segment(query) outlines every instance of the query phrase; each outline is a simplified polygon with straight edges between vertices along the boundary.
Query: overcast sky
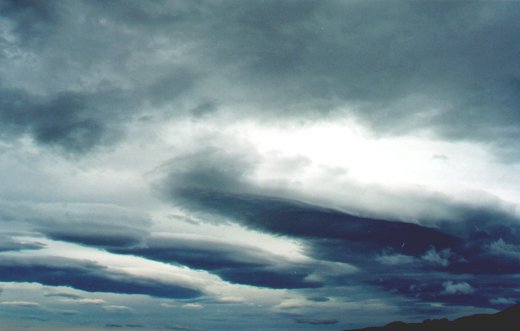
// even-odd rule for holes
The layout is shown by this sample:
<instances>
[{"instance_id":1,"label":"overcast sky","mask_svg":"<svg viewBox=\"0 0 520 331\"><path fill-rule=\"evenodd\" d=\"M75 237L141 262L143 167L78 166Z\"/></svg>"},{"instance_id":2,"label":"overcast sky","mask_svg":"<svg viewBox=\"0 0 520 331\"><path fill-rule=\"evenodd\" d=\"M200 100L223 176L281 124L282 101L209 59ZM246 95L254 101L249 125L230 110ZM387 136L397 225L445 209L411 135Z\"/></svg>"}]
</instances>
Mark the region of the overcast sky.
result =
<instances>
[{"instance_id":1,"label":"overcast sky","mask_svg":"<svg viewBox=\"0 0 520 331\"><path fill-rule=\"evenodd\" d=\"M520 72L520 2L512 1L112 1L60 1L0 0L0 324L12 330L251 330L336 330L382 324L398 319L412 321L500 310L520 300Z\"/></svg>"}]
</instances>

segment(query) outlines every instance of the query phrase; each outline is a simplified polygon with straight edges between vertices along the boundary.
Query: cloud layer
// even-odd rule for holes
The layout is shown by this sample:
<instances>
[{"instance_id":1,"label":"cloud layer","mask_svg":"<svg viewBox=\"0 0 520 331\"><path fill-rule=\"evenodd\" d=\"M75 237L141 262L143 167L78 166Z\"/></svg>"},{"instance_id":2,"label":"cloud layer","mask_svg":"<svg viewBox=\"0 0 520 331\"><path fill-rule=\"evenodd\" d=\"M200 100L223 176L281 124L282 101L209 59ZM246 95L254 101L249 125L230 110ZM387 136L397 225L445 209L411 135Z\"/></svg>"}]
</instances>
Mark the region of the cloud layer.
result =
<instances>
[{"instance_id":1,"label":"cloud layer","mask_svg":"<svg viewBox=\"0 0 520 331\"><path fill-rule=\"evenodd\" d=\"M520 138L519 4L515 2L377 1L161 1L30 1L0 0L0 300L0 321L13 329L82 325L91 329L116 328L195 330L257 329L262 330L301 328L332 330L362 327L376 315L384 323L392 319L416 319L491 311L520 301L515 278L520 271L520 172L517 142Z\"/></svg>"}]
</instances>

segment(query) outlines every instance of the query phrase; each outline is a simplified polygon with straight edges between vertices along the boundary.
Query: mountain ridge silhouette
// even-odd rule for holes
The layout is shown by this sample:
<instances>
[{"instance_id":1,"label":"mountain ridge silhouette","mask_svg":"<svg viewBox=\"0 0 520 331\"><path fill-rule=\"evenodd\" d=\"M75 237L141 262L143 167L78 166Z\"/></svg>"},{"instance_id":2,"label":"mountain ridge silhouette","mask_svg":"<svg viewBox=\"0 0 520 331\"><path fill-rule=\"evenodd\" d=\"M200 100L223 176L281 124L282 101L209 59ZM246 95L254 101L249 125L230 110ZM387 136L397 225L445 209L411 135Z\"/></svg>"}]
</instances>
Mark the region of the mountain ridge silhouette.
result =
<instances>
[{"instance_id":1,"label":"mountain ridge silhouette","mask_svg":"<svg viewBox=\"0 0 520 331\"><path fill-rule=\"evenodd\" d=\"M480 331L520 331L520 302L506 309L494 314L478 314L461 317L451 321L445 318L441 319L429 319L425 320L421 323L407 323L399 321L392 322L382 327L370 327L366 328L345 330L346 331L471 331L475 330Z\"/></svg>"}]
</instances>

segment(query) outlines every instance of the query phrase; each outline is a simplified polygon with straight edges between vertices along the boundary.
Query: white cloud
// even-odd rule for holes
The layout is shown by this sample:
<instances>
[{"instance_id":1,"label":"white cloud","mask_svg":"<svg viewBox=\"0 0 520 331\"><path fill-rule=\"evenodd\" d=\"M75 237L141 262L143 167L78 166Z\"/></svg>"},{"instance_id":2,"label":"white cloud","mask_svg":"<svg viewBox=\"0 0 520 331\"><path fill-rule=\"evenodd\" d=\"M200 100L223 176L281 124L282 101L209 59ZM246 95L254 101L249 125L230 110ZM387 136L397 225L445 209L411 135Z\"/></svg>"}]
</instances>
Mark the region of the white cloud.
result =
<instances>
[{"instance_id":1,"label":"white cloud","mask_svg":"<svg viewBox=\"0 0 520 331\"><path fill-rule=\"evenodd\" d=\"M441 292L444 294L470 294L474 292L475 291L471 286L471 285L466 282L459 282L447 281L442 284L444 288L445 289Z\"/></svg>"},{"instance_id":2,"label":"white cloud","mask_svg":"<svg viewBox=\"0 0 520 331\"><path fill-rule=\"evenodd\" d=\"M452 254L450 250L448 249L443 250L439 252L433 247L427 251L421 258L424 261L430 264L446 267L450 264L449 259L450 258Z\"/></svg>"},{"instance_id":3,"label":"white cloud","mask_svg":"<svg viewBox=\"0 0 520 331\"><path fill-rule=\"evenodd\" d=\"M101 299L83 298L81 299L75 300L75 302L76 302L83 305L103 305L107 303L105 300Z\"/></svg>"},{"instance_id":4,"label":"white cloud","mask_svg":"<svg viewBox=\"0 0 520 331\"><path fill-rule=\"evenodd\" d=\"M36 308L40 307L40 304L36 302L24 301L4 301L0 303L0 305L12 307L31 308Z\"/></svg>"},{"instance_id":5,"label":"white cloud","mask_svg":"<svg viewBox=\"0 0 520 331\"><path fill-rule=\"evenodd\" d=\"M515 245L507 243L501 238L496 241L491 243L488 247L490 252L496 254L510 257L515 259L519 259L520 261L520 246Z\"/></svg>"},{"instance_id":6,"label":"white cloud","mask_svg":"<svg viewBox=\"0 0 520 331\"><path fill-rule=\"evenodd\" d=\"M493 298L488 301L492 304L501 305L512 305L517 303L517 301L516 300L512 298L499 297L497 298Z\"/></svg>"},{"instance_id":7,"label":"white cloud","mask_svg":"<svg viewBox=\"0 0 520 331\"><path fill-rule=\"evenodd\" d=\"M313 303L306 300L305 298L301 297L297 297L293 298L289 298L285 299L281 302L273 307L274 309L287 310L302 308L304 307L311 306Z\"/></svg>"},{"instance_id":8,"label":"white cloud","mask_svg":"<svg viewBox=\"0 0 520 331\"><path fill-rule=\"evenodd\" d=\"M199 310L204 308L204 306L200 304L193 303L190 303L182 305L182 308L185 309Z\"/></svg>"},{"instance_id":9,"label":"white cloud","mask_svg":"<svg viewBox=\"0 0 520 331\"><path fill-rule=\"evenodd\" d=\"M376 261L384 265L388 265L393 266L407 264L411 263L415 261L415 258L411 256L400 254L387 254L386 253L376 257Z\"/></svg>"}]
</instances>

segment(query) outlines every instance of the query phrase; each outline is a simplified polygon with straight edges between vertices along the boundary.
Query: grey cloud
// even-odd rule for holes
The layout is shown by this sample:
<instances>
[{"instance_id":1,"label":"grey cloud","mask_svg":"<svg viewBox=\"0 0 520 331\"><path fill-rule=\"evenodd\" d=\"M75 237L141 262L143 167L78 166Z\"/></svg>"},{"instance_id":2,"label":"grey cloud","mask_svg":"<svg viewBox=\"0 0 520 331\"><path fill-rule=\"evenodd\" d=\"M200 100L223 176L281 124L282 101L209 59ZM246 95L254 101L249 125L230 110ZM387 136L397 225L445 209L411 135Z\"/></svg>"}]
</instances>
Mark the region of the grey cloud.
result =
<instances>
[{"instance_id":1,"label":"grey cloud","mask_svg":"<svg viewBox=\"0 0 520 331\"><path fill-rule=\"evenodd\" d=\"M120 324L112 323L108 323L104 325L106 326L104 327L109 328L143 328L146 326L139 324Z\"/></svg>"},{"instance_id":2,"label":"grey cloud","mask_svg":"<svg viewBox=\"0 0 520 331\"><path fill-rule=\"evenodd\" d=\"M307 298L309 300L315 302L326 302L330 300L330 298L322 296L315 296Z\"/></svg>"},{"instance_id":3,"label":"grey cloud","mask_svg":"<svg viewBox=\"0 0 520 331\"><path fill-rule=\"evenodd\" d=\"M13 238L9 235L0 233L0 252L12 251L31 250L36 250L44 248L45 246L44 244L37 242L24 242L17 240Z\"/></svg>"},{"instance_id":4,"label":"grey cloud","mask_svg":"<svg viewBox=\"0 0 520 331\"><path fill-rule=\"evenodd\" d=\"M42 146L55 148L67 154L82 155L104 146L109 146L121 140L130 126L139 124L139 118L151 118L174 114L187 113L192 106L180 106L174 101L193 87L195 75L189 67L169 63L167 59L147 61L146 57L152 52L153 43L145 31L137 31L119 22L110 22L110 10L124 10L130 3L114 7L92 2L61 3L56 1L43 2L23 1L2 1L3 17L12 29L6 29L5 57L0 60L5 70L0 85L0 117L2 132L1 138L17 137L21 135L29 135ZM149 109L162 106L165 110L151 114Z\"/></svg>"},{"instance_id":5,"label":"grey cloud","mask_svg":"<svg viewBox=\"0 0 520 331\"><path fill-rule=\"evenodd\" d=\"M124 247L138 244L148 236L147 226L151 225L147 215L139 211L122 208L114 205L103 204L75 203L62 204L50 203L31 204L23 203L14 203L6 201L0 201L0 210L5 216L1 218L12 223L12 229L16 226L31 231L27 234L34 237L35 233L42 234L51 239L71 242L86 245L101 247ZM35 249L40 248L37 243L28 243L24 244L27 249L31 248Z\"/></svg>"},{"instance_id":6,"label":"grey cloud","mask_svg":"<svg viewBox=\"0 0 520 331\"><path fill-rule=\"evenodd\" d=\"M294 318L294 322L301 324L320 325L324 325L337 324L339 321L337 319L329 318L305 318L301 317L303 318Z\"/></svg>"},{"instance_id":7,"label":"grey cloud","mask_svg":"<svg viewBox=\"0 0 520 331\"><path fill-rule=\"evenodd\" d=\"M0 4L3 15L11 18L17 22L15 30L18 35L22 36L24 40L35 42L41 41L44 35L50 32L53 27L57 27L59 23L60 13L57 1L49 1L44 3L40 1L26 0L16 1L18 0L3 0Z\"/></svg>"},{"instance_id":8,"label":"grey cloud","mask_svg":"<svg viewBox=\"0 0 520 331\"><path fill-rule=\"evenodd\" d=\"M39 97L20 90L2 89L0 93L1 97L0 114L3 131L2 136L9 134L17 136L28 134L38 143L52 147L58 147L67 153L78 154L88 152L98 146L110 144L120 136L119 123L114 130L113 126L122 119L120 108L127 107L122 100L118 100L117 91L110 91L94 94L74 92L65 92L49 97Z\"/></svg>"},{"instance_id":9,"label":"grey cloud","mask_svg":"<svg viewBox=\"0 0 520 331\"><path fill-rule=\"evenodd\" d=\"M166 178L160 185L162 192L167 199L195 211L219 214L241 223L251 228L280 235L287 235L309 240L323 248L327 247L327 252L342 251L382 249L392 247L398 251L411 253L412 255L421 254L432 246L447 248L458 241L456 237L417 225L399 222L391 222L356 216L331 209L307 204L294 200L269 195L269 190L256 187L248 182L247 176L254 171L254 164L244 161L247 157L227 154L219 150L210 150L175 159L165 165L164 170L171 169ZM429 238L430 241L418 240L423 237ZM344 245L343 241L348 241L350 245Z\"/></svg>"},{"instance_id":10,"label":"grey cloud","mask_svg":"<svg viewBox=\"0 0 520 331\"><path fill-rule=\"evenodd\" d=\"M150 237L139 246L115 248L110 249L111 252L121 254L130 254L168 263L183 265L196 269L206 270L219 276L228 282L273 288L300 288L321 286L321 282L308 279L316 267L312 264L297 264L275 256L258 248L235 244L229 244L205 238L159 237Z\"/></svg>"},{"instance_id":11,"label":"grey cloud","mask_svg":"<svg viewBox=\"0 0 520 331\"><path fill-rule=\"evenodd\" d=\"M248 184L246 177L254 171L258 157L253 153L229 152L224 149L219 147L210 146L196 150L191 153L179 156L169 161L161 166L160 171L167 173L168 179L158 183L157 184L159 190L167 192L172 189L171 183L176 190L193 189L212 191L246 192L255 189ZM237 145L234 150L240 149Z\"/></svg>"},{"instance_id":12,"label":"grey cloud","mask_svg":"<svg viewBox=\"0 0 520 331\"><path fill-rule=\"evenodd\" d=\"M157 297L170 298L192 298L202 295L200 291L183 286L163 282L108 270L102 266L92 262L75 260L66 258L49 257L27 258L1 256L0 261L0 281L9 282L34 282L51 286L67 286L90 292L102 292L126 294L143 294Z\"/></svg>"},{"instance_id":13,"label":"grey cloud","mask_svg":"<svg viewBox=\"0 0 520 331\"><path fill-rule=\"evenodd\" d=\"M204 158L204 154L195 153L185 158L174 159L162 169L168 172L160 186L165 199L192 212L223 216L217 219L232 221L258 231L295 238L304 243L305 253L316 260L350 263L359 269L356 273L319 280L316 286L335 286L347 281L375 286L425 302L438 301L453 304L486 307L496 307L490 300L498 295L491 290L498 286L504 290L503 296L512 289L515 276L519 271L517 248L520 244L517 234L520 230L518 219L514 212L499 204L475 205L446 201L433 201L438 208L448 207L452 210L448 219L423 220L429 226L358 216L330 208L309 204L283 197L284 192L280 191L281 196L272 195L270 189L254 185L248 179L248 175L255 172L254 164L242 163L243 158L235 155L231 157L225 153L215 151ZM236 282L251 282L251 278L240 274L243 268L216 272L226 279ZM451 277L456 284L470 283L475 291L447 292L443 283ZM284 277L284 281L293 282L293 286L301 287L298 278ZM269 279L261 270L248 272ZM253 285L262 286L267 285L256 281ZM316 279L309 275L304 280Z\"/></svg>"},{"instance_id":14,"label":"grey cloud","mask_svg":"<svg viewBox=\"0 0 520 331\"><path fill-rule=\"evenodd\" d=\"M112 252L145 256L151 259L155 259L166 262L175 262L206 270L234 267L246 267L263 266L276 262L269 259L268 253L255 248L210 240L207 238L157 237L150 237L141 245L129 248L111 249Z\"/></svg>"},{"instance_id":15,"label":"grey cloud","mask_svg":"<svg viewBox=\"0 0 520 331\"><path fill-rule=\"evenodd\" d=\"M57 228L42 228L38 230L49 238L55 240L59 240L86 245L109 248L112 247L122 247L133 246L141 242L146 236L147 232L143 230L129 227L108 225L103 223L89 222L90 223L77 224L73 227L65 228L61 229Z\"/></svg>"},{"instance_id":16,"label":"grey cloud","mask_svg":"<svg viewBox=\"0 0 520 331\"><path fill-rule=\"evenodd\" d=\"M13 307L26 308L37 309L41 308L40 304L36 302L24 301L2 301L4 302L0 302L0 305L8 307Z\"/></svg>"},{"instance_id":17,"label":"grey cloud","mask_svg":"<svg viewBox=\"0 0 520 331\"><path fill-rule=\"evenodd\" d=\"M152 5L134 1L122 3L80 2L76 3L3 1L4 16L15 24L14 32L23 40L39 39L40 43L20 46L25 51L39 51L45 72L53 75L60 63L63 74L52 82L55 93L66 91L76 77L91 72L101 73L87 82L90 90L104 81L124 89L153 105L164 107L166 112L184 114L205 104L234 106L236 116L306 119L333 113L347 105L348 112L373 128L377 134L404 134L425 129L445 139L471 139L489 143L505 158L514 159L518 156L512 145L519 138L518 94L520 68L516 59L520 49L517 31L520 27L517 18L520 8L516 2L471 2L457 3L430 1L362 1L308 1L216 2L206 1L156 2ZM70 150L87 150L113 134L106 121L80 117L73 120L66 117L61 127L47 131L44 127L32 126L42 143L59 144ZM66 143L63 138L83 134L83 141ZM14 81L3 81L5 86L17 86ZM181 95L191 96L182 102L176 102ZM72 33L83 36L78 40L71 38ZM60 56L55 48L63 47Z\"/></svg>"},{"instance_id":18,"label":"grey cloud","mask_svg":"<svg viewBox=\"0 0 520 331\"><path fill-rule=\"evenodd\" d=\"M180 331L206 331L203 329L195 328L184 326L176 325L174 326L168 326L165 328L169 330Z\"/></svg>"},{"instance_id":19,"label":"grey cloud","mask_svg":"<svg viewBox=\"0 0 520 331\"><path fill-rule=\"evenodd\" d=\"M516 59L519 50L517 31L519 27L516 17L520 9L516 3L492 3L472 2L456 5L445 2L327 2L307 1L302 3L265 1L261 3L246 2L239 5L228 1L218 5L207 3L199 5L207 11L199 10L191 16L182 17L203 24L193 34L200 52L211 49L211 56L205 60L209 67L226 65L240 69L231 76L249 91L246 95L263 106L265 112L271 107L279 117L281 108L285 109L285 113L297 111L296 116L310 116L300 112L306 107L322 107L322 111L329 112L336 106L347 104L354 107L354 115L371 125L379 133L401 134L428 127L442 137L457 139L475 139L495 142L496 146L505 149L518 135L518 76L520 71Z\"/></svg>"},{"instance_id":20,"label":"grey cloud","mask_svg":"<svg viewBox=\"0 0 520 331\"><path fill-rule=\"evenodd\" d=\"M64 298L68 299L75 300L83 298L82 296L76 294L63 292L59 292L55 293L48 293L44 296L49 297L55 297Z\"/></svg>"}]
</instances>

